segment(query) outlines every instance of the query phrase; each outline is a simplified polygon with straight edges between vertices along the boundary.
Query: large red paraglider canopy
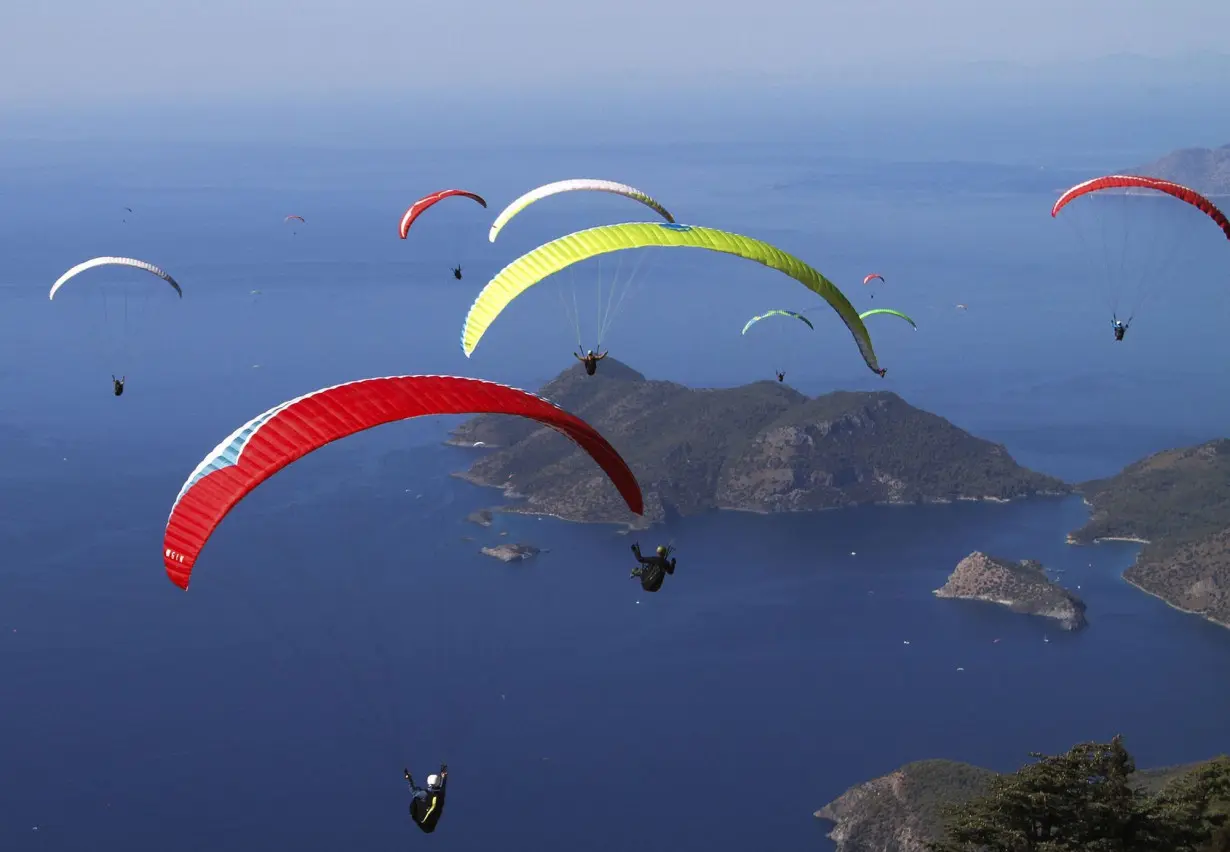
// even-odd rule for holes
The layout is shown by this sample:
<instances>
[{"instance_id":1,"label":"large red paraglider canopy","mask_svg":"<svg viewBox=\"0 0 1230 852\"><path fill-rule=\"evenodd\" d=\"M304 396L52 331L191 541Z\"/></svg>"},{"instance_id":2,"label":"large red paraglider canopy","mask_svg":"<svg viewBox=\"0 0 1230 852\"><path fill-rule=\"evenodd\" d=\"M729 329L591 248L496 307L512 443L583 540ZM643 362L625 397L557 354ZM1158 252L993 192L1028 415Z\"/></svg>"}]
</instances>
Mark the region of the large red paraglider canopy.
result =
<instances>
[{"instance_id":1,"label":"large red paraglider canopy","mask_svg":"<svg viewBox=\"0 0 1230 852\"><path fill-rule=\"evenodd\" d=\"M1194 190L1174 182L1144 176L1110 175L1089 180L1075 186L1065 191L1055 203L1051 212L1052 217L1056 216L1060 210L1073 200L1087 194L1103 190L1119 188L1124 189L1139 188L1153 190L1167 194L1194 206L1214 220L1230 240L1230 223L1225 214L1206 198Z\"/></svg>"},{"instance_id":2,"label":"large red paraglider canopy","mask_svg":"<svg viewBox=\"0 0 1230 852\"><path fill-rule=\"evenodd\" d=\"M193 471L174 502L164 535L164 565L172 582L186 590L198 555L221 520L248 493L283 468L328 443L383 424L426 415L510 414L529 418L563 433L587 452L608 476L633 513L643 514L643 498L638 481L615 449L590 425L543 398L512 387L476 379L441 376L400 376L362 380L315 391L272 408L240 427L215 448Z\"/></svg>"}]
</instances>

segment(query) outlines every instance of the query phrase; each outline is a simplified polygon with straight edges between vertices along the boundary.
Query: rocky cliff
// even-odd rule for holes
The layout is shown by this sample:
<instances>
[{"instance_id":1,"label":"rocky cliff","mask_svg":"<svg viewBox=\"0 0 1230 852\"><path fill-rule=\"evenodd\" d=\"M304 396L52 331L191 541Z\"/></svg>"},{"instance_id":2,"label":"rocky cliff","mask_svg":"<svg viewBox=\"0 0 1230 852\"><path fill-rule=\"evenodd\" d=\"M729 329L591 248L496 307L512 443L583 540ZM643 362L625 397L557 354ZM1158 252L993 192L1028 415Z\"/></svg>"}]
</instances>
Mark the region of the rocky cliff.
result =
<instances>
[{"instance_id":1,"label":"rocky cliff","mask_svg":"<svg viewBox=\"0 0 1230 852\"><path fill-rule=\"evenodd\" d=\"M937 597L987 601L1007 607L1013 611L1053 619L1065 630L1076 631L1086 626L1085 604L1076 596L1048 578L1042 565L1032 560L1012 561L994 557L975 551L960 561L944 585L933 592Z\"/></svg>"}]
</instances>

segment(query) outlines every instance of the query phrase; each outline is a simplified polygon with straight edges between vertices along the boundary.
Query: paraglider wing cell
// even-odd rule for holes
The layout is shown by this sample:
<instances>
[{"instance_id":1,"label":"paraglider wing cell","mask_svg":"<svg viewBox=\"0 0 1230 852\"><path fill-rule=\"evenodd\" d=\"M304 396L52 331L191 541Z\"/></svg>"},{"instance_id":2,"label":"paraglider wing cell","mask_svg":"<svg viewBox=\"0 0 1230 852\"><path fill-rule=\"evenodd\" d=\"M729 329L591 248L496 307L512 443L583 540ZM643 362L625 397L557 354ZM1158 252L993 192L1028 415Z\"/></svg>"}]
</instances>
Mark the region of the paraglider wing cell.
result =
<instances>
[{"instance_id":1,"label":"paraglider wing cell","mask_svg":"<svg viewBox=\"0 0 1230 852\"><path fill-rule=\"evenodd\" d=\"M649 223L627 223L597 227L573 233L536 248L504 267L481 291L465 318L461 341L463 350L468 357L497 316L519 295L540 281L582 260L622 250L652 247L678 247L706 249L752 260L788 275L825 299L850 330L868 367L879 374L878 363L866 328L845 296L831 281L800 259L762 241L721 230L678 224Z\"/></svg>"},{"instance_id":2,"label":"paraglider wing cell","mask_svg":"<svg viewBox=\"0 0 1230 852\"><path fill-rule=\"evenodd\" d=\"M240 427L215 448L192 472L173 504L164 535L164 566L172 582L186 590L196 559L211 534L233 506L258 485L288 465L328 443L383 424L426 415L510 414L530 418L569 437L591 456L611 480L632 512L643 513L643 499L639 484L619 453L591 426L543 398L515 388L475 379L440 376L400 376L362 380L322 389L278 405Z\"/></svg>"},{"instance_id":3,"label":"paraglider wing cell","mask_svg":"<svg viewBox=\"0 0 1230 852\"><path fill-rule=\"evenodd\" d=\"M520 212L535 202L556 194L571 191L598 191L616 194L635 200L651 208L671 224L675 221L671 213L649 195L629 185L607 180L593 179L569 179L540 186L524 194L509 204L497 217L489 230L489 241L493 243L504 225Z\"/></svg>"},{"instance_id":4,"label":"paraglider wing cell","mask_svg":"<svg viewBox=\"0 0 1230 852\"><path fill-rule=\"evenodd\" d=\"M400 238L406 239L409 229L415 220L426 210L443 199L456 196L469 198L480 204L483 208L487 208L487 203L481 196L468 191L457 189L447 189L427 195L412 204L406 211L401 220L399 228Z\"/></svg>"},{"instance_id":5,"label":"paraglider wing cell","mask_svg":"<svg viewBox=\"0 0 1230 852\"><path fill-rule=\"evenodd\" d=\"M103 256L91 259L75 266L64 273L52 286L49 293L49 299L54 300L57 291L68 281L84 271L101 266L112 265L128 266L148 272L164 280L178 293L181 299L183 294L180 285L166 272L160 268L150 263L132 258Z\"/></svg>"},{"instance_id":6,"label":"paraglider wing cell","mask_svg":"<svg viewBox=\"0 0 1230 852\"><path fill-rule=\"evenodd\" d=\"M1173 182L1144 176L1110 175L1083 182L1065 191L1054 204L1051 213L1053 218L1067 205L1074 200L1086 194L1109 189L1129 189L1136 188L1153 190L1164 193L1192 205L1210 217L1230 240L1230 223L1225 214L1204 196L1189 188Z\"/></svg>"}]
</instances>

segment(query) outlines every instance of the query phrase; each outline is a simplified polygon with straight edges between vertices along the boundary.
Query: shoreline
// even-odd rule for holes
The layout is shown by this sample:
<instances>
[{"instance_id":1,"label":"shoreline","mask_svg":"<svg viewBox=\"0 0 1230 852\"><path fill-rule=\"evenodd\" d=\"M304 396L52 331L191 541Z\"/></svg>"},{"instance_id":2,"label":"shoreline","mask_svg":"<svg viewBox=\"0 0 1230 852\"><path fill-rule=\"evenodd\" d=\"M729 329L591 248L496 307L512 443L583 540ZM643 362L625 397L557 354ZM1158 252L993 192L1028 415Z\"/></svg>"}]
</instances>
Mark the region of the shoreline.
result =
<instances>
[{"instance_id":1,"label":"shoreline","mask_svg":"<svg viewBox=\"0 0 1230 852\"><path fill-rule=\"evenodd\" d=\"M726 511L760 515L817 513L870 506L901 507L932 505L950 505L956 502L984 502L1008 504L1031 499L1070 496L1060 493L1038 493L1015 498L977 497L960 497L955 500L928 500L921 502L877 502L829 507L818 509L777 510L717 506L708 511ZM506 514L549 518L566 523L613 526L619 528L618 534L627 534L648 529L661 522L656 521L640 525L623 521L605 520L586 520L567 517L550 511L528 507L507 506L490 509ZM1134 562L1119 575L1122 580L1138 590L1160 601L1168 607L1184 614L1195 616L1229 630L1230 624L1196 611L1186 609L1145 588L1127 577L1125 572L1138 563ZM1087 542L1078 541L1070 532L1065 543L1070 545L1083 546L1108 542L1130 543L1145 546L1150 545L1152 540L1131 536L1099 536ZM500 489L507 499L528 499L502 485L485 483L463 471L450 474L477 487ZM1082 497L1082 502L1091 508L1091 504ZM981 599L986 602L1000 602ZM951 599L969 599L955 597Z\"/></svg>"},{"instance_id":2,"label":"shoreline","mask_svg":"<svg viewBox=\"0 0 1230 852\"><path fill-rule=\"evenodd\" d=\"M1151 540L1136 537L1124 536L1108 536L1096 537L1087 541L1081 539L1077 537L1076 533L1068 533L1065 541L1067 545L1082 546L1086 546L1100 544L1106 542L1110 542L1133 543L1143 545L1148 545L1153 544Z\"/></svg>"},{"instance_id":3,"label":"shoreline","mask_svg":"<svg viewBox=\"0 0 1230 852\"><path fill-rule=\"evenodd\" d=\"M1223 622L1201 612L1186 609L1170 601L1158 594L1144 587L1127 577L1125 568L1125 573L1121 575L1121 580L1134 588L1160 601L1168 607L1181 613L1196 616L1204 620L1226 629L1230 629L1230 623Z\"/></svg>"},{"instance_id":4,"label":"shoreline","mask_svg":"<svg viewBox=\"0 0 1230 852\"><path fill-rule=\"evenodd\" d=\"M870 507L885 507L902 508L928 506L954 505L960 503L984 503L1006 505L1036 499L1067 498L1071 493L1048 491L1040 491L1034 493L1005 498L993 495L961 496L954 498L928 498L918 501L874 501L816 508L788 509L773 509L719 505L708 507L702 512L736 512L759 515L819 513ZM551 511L522 506L503 506L490 509L510 514L533 515L550 517L571 523L611 525L623 527L629 530L646 529L665 520L649 522L642 526L634 521L569 518ZM512 490L508 485L485 481L465 471L455 471L449 475L478 487L500 489L506 499L529 500L528 496Z\"/></svg>"},{"instance_id":5,"label":"shoreline","mask_svg":"<svg viewBox=\"0 0 1230 852\"><path fill-rule=\"evenodd\" d=\"M1187 609L1148 589L1126 576L1127 572L1139 564L1139 552L1136 559L1120 575L1120 579L1137 590L1161 602L1169 608L1184 614L1194 616L1223 628L1230 629L1230 623L1223 622L1211 616L1201 612ZM1091 544L1099 544L1105 542L1117 542L1150 545L1153 541L1139 537L1125 536L1104 536L1092 539ZM1067 543L1076 545L1085 546L1083 542L1077 541L1069 534Z\"/></svg>"},{"instance_id":6,"label":"shoreline","mask_svg":"<svg viewBox=\"0 0 1230 852\"><path fill-rule=\"evenodd\" d=\"M617 521L580 520L566 517L544 510L536 510L528 508L514 507L504 507L498 510L505 514L512 514L524 516L543 517L554 519L566 523L600 525L622 527L626 531L642 528L630 523Z\"/></svg>"},{"instance_id":7,"label":"shoreline","mask_svg":"<svg viewBox=\"0 0 1230 852\"><path fill-rule=\"evenodd\" d=\"M525 506L508 505L510 506L487 507L487 511L503 514L551 518L565 523L602 525L620 527L626 532L648 528L649 524L642 527L632 522L605 520L588 520L566 517L551 511ZM503 485L486 483L465 471L451 473L450 475L476 487L500 490L506 499L517 500L528 500L526 496ZM490 525L480 525L486 527Z\"/></svg>"}]
</instances>

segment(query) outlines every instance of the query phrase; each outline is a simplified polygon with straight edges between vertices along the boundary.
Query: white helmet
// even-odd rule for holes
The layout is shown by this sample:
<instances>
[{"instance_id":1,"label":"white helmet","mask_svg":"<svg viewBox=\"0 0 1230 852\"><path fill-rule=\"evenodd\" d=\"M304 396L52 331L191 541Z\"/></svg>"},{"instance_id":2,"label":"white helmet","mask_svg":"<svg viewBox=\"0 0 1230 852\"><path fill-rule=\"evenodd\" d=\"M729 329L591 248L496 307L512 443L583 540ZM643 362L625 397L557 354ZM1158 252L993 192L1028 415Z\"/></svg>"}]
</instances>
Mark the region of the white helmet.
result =
<instances>
[{"instance_id":1,"label":"white helmet","mask_svg":"<svg viewBox=\"0 0 1230 852\"><path fill-rule=\"evenodd\" d=\"M428 787L434 787L438 786L440 778L438 774L432 774L427 777L427 783Z\"/></svg>"}]
</instances>

